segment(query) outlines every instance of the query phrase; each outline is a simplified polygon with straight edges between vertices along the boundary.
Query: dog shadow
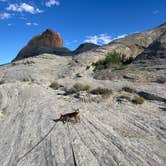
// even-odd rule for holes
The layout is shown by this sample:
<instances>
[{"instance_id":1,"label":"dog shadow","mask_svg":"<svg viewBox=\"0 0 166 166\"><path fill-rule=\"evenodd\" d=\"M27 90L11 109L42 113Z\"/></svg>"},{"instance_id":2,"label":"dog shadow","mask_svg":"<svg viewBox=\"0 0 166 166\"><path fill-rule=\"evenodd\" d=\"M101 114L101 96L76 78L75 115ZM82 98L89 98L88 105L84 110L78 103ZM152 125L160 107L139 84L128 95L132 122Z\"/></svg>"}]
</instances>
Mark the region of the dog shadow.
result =
<instances>
[{"instance_id":1,"label":"dog shadow","mask_svg":"<svg viewBox=\"0 0 166 166\"><path fill-rule=\"evenodd\" d=\"M63 120L59 118L60 119L50 119L56 123L59 122L63 122Z\"/></svg>"},{"instance_id":2,"label":"dog shadow","mask_svg":"<svg viewBox=\"0 0 166 166\"><path fill-rule=\"evenodd\" d=\"M60 119L51 119L52 121L56 123L61 122L64 124L67 123L67 121L64 121L65 120L58 118ZM69 120L68 121L70 123L74 124L79 122L75 122L75 120L71 119ZM80 123L80 120L79 121Z\"/></svg>"}]
</instances>

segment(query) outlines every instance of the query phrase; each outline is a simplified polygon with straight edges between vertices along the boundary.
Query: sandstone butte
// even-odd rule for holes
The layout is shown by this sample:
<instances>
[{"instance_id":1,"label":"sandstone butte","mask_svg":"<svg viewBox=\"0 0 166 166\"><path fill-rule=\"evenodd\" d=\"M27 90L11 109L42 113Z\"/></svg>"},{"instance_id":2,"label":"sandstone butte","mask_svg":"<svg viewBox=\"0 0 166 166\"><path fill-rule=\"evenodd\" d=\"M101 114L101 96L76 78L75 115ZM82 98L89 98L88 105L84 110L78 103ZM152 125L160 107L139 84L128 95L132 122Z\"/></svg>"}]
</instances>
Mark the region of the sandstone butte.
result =
<instances>
[{"instance_id":1,"label":"sandstone butte","mask_svg":"<svg viewBox=\"0 0 166 166\"><path fill-rule=\"evenodd\" d=\"M41 35L37 35L32 38L29 42L27 46L28 47L41 47L52 48L56 47L54 48L59 48L63 47L63 41L60 34L50 29L46 29L46 31L44 31Z\"/></svg>"}]
</instances>

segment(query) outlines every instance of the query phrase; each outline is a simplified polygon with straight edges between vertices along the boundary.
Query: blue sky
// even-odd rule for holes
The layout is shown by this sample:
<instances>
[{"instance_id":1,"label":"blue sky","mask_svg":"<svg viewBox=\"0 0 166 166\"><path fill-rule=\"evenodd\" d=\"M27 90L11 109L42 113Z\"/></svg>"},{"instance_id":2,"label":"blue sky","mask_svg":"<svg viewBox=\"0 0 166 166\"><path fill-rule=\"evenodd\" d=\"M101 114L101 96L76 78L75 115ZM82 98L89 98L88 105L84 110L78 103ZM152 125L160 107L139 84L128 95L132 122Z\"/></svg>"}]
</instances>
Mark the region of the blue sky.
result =
<instances>
[{"instance_id":1,"label":"blue sky","mask_svg":"<svg viewBox=\"0 0 166 166\"><path fill-rule=\"evenodd\" d=\"M63 38L65 46L73 50L81 44L86 41L100 44L104 44L118 37L152 28L165 22L166 22L166 0L39 0L30 0L32 1L24 0L0 0L0 30L1 34L0 41L0 64L10 62L16 55L21 48L27 44L27 43L34 35L42 33L47 28L49 28L59 32Z\"/></svg>"}]
</instances>

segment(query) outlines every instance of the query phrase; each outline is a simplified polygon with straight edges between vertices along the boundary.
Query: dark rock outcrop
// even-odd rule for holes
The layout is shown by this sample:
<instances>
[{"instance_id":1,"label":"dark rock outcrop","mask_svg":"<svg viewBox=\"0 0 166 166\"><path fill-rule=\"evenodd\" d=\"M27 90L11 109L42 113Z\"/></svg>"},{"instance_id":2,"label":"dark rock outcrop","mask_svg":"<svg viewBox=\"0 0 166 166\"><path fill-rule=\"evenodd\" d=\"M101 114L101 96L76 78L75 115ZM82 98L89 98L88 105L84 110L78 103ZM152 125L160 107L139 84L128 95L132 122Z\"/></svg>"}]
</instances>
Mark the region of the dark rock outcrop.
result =
<instances>
[{"instance_id":1,"label":"dark rock outcrop","mask_svg":"<svg viewBox=\"0 0 166 166\"><path fill-rule=\"evenodd\" d=\"M142 92L137 92L138 95L146 99L147 100L151 100L158 101L166 103L166 99L156 95L145 92L141 91Z\"/></svg>"},{"instance_id":2,"label":"dark rock outcrop","mask_svg":"<svg viewBox=\"0 0 166 166\"><path fill-rule=\"evenodd\" d=\"M95 49L99 47L98 45L91 43L83 43L85 44L81 44L75 51L72 52L75 54L79 54L84 52L89 51L93 49Z\"/></svg>"},{"instance_id":3,"label":"dark rock outcrop","mask_svg":"<svg viewBox=\"0 0 166 166\"><path fill-rule=\"evenodd\" d=\"M140 63L147 64L149 65L147 66L156 65L165 65L166 63L166 29L164 33L160 35L160 37L156 40L148 47L147 47L143 53L137 56L134 62L136 64Z\"/></svg>"}]
</instances>

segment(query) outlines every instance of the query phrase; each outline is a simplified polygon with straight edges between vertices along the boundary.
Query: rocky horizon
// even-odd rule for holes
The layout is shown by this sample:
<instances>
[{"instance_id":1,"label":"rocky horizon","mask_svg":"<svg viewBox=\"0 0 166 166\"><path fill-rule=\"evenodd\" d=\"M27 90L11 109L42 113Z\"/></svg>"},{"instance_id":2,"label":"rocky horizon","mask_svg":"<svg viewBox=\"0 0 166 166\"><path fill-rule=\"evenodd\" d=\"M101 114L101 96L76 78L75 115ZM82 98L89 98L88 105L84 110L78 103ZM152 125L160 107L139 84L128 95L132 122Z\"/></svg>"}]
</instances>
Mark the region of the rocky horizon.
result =
<instances>
[{"instance_id":1,"label":"rocky horizon","mask_svg":"<svg viewBox=\"0 0 166 166\"><path fill-rule=\"evenodd\" d=\"M93 50L98 48L99 46L92 43L86 43L82 44L77 48L73 51L71 51L67 48L63 46L63 40L61 36L58 32L54 32L54 31L50 29L46 29L41 35L37 35L33 37L23 49L21 49L16 57L13 61L14 61L30 57L35 56L46 53L59 55L64 56L72 56L77 55L84 52ZM115 50L120 53L124 53L127 57L133 56L134 58L140 54L143 53L146 48L151 45L165 32L166 24L161 24L161 25L152 29L137 33L131 34L125 37L111 41L109 44L102 46L103 47L111 46L113 52Z\"/></svg>"}]
</instances>

